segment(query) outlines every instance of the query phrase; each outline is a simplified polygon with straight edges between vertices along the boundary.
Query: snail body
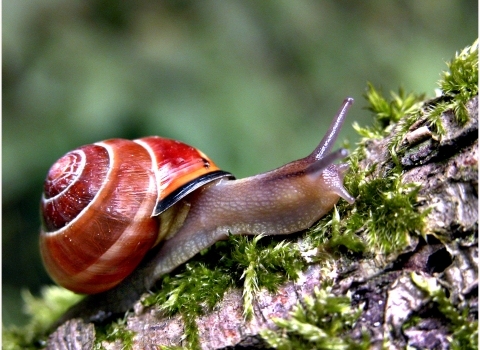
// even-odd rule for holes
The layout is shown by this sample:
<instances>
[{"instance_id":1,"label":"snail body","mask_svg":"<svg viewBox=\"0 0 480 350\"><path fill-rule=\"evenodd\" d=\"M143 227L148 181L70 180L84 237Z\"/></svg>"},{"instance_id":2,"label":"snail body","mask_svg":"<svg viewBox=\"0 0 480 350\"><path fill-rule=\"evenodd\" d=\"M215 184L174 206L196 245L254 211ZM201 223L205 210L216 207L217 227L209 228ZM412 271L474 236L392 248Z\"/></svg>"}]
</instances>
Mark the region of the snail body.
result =
<instances>
[{"instance_id":1,"label":"snail body","mask_svg":"<svg viewBox=\"0 0 480 350\"><path fill-rule=\"evenodd\" d=\"M141 293L151 288L159 278L187 261L199 252L230 235L269 235L293 233L307 228L333 208L340 197L353 204L354 199L343 187L343 177L348 168L347 164L332 164L347 155L346 150L331 151L353 99L347 97L321 142L310 155L265 173L237 180L229 173L221 170L203 153L183 143L158 137L150 137L132 141L113 139L82 147L68 153L53 165L47 176L41 205L42 225L40 236L40 249L47 271L58 284L79 293L94 294L70 310L67 317L77 316L90 307L103 305L102 316L90 314L87 318L100 320L111 314L127 310Z\"/></svg>"}]
</instances>

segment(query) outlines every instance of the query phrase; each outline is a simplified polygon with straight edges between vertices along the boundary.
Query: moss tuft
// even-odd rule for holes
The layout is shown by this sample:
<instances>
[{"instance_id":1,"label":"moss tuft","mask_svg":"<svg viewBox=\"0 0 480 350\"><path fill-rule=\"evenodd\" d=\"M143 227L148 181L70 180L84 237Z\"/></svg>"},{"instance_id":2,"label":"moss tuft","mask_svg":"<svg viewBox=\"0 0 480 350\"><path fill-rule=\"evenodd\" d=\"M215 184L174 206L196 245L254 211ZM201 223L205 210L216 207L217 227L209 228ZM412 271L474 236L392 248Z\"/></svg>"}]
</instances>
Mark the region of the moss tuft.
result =
<instances>
[{"instance_id":1,"label":"moss tuft","mask_svg":"<svg viewBox=\"0 0 480 350\"><path fill-rule=\"evenodd\" d=\"M346 235L361 231L371 252L380 252L386 254L400 250L408 244L410 235L414 233L420 234L423 230L424 222L427 212L419 212L416 207L417 197L419 187L411 184L403 184L400 175L394 173L384 178L375 178L359 186L359 193L356 207L345 224Z\"/></svg>"},{"instance_id":2,"label":"moss tuft","mask_svg":"<svg viewBox=\"0 0 480 350\"><path fill-rule=\"evenodd\" d=\"M287 320L283 319L274 319L275 324L280 328L280 331L265 330L261 332L262 336L272 348L281 349L368 349L370 344L368 335L364 333L362 340L358 341L353 339L346 333L354 327L356 321L361 313L361 309L352 309L350 297L346 296L338 297L331 293L331 287L326 287L322 289L316 288L312 297L306 296L302 303L298 303L291 312L291 318Z\"/></svg>"},{"instance_id":3,"label":"moss tuft","mask_svg":"<svg viewBox=\"0 0 480 350\"><path fill-rule=\"evenodd\" d=\"M354 233L345 231L345 221L341 219L340 210L339 211L336 205L332 213L328 214L317 223L309 232L305 240L306 250L318 248L322 251L329 253L321 255L323 260L330 258L336 255L345 248L348 251L356 253L361 253L367 250L363 239ZM342 209L343 215L345 215L346 209ZM319 261L318 257L315 261Z\"/></svg>"},{"instance_id":4,"label":"moss tuft","mask_svg":"<svg viewBox=\"0 0 480 350\"><path fill-rule=\"evenodd\" d=\"M450 103L439 105L435 108L444 110L453 109L458 122L465 123L469 120L466 104L470 99L478 94L478 38L473 44L455 55L454 59L447 63L448 71L443 72L439 85L442 93Z\"/></svg>"},{"instance_id":5,"label":"moss tuft","mask_svg":"<svg viewBox=\"0 0 480 350\"><path fill-rule=\"evenodd\" d=\"M348 220L340 220L339 212L335 209L332 213L321 219L315 229L316 233L311 238L313 242L323 243L330 248L330 252L341 245L353 252L358 253L366 251L375 254L387 254L399 251L409 243L411 234L422 234L427 211L419 212L417 208L417 195L420 187L412 184L403 184L399 174L391 174L384 178L374 178L357 185L357 199L354 208L340 207L343 218L347 216Z\"/></svg>"},{"instance_id":6,"label":"moss tuft","mask_svg":"<svg viewBox=\"0 0 480 350\"><path fill-rule=\"evenodd\" d=\"M455 56L451 61L447 63L448 70L443 72L438 83L440 90L440 96L434 105L429 107L425 112L426 118L431 130L439 135L443 135L445 132L440 120L440 116L447 110L453 110L457 121L461 124L465 124L469 119L466 104L469 100L478 94L478 38L472 45L467 47L459 53L457 52Z\"/></svg>"},{"instance_id":7,"label":"moss tuft","mask_svg":"<svg viewBox=\"0 0 480 350\"><path fill-rule=\"evenodd\" d=\"M95 327L96 337L94 346L93 350L102 350L106 348L101 343L105 341L111 343L118 341L122 342L122 350L128 350L133 349L133 338L136 332L126 329L127 322L125 318L123 319L118 319L117 321L113 322L105 327Z\"/></svg>"},{"instance_id":8,"label":"moss tuft","mask_svg":"<svg viewBox=\"0 0 480 350\"><path fill-rule=\"evenodd\" d=\"M392 131L392 127L397 123L405 116L415 114L421 106L424 99L424 95L418 95L411 92L407 94L401 87L398 94L391 91L391 99L387 100L380 91L377 91L371 83L368 83L367 93L364 96L367 100L369 104L366 108L372 112L374 117L372 126L365 127L361 127L355 122L353 126L359 135L367 139L382 139Z\"/></svg>"},{"instance_id":9,"label":"moss tuft","mask_svg":"<svg viewBox=\"0 0 480 350\"><path fill-rule=\"evenodd\" d=\"M425 292L441 313L450 321L449 326L452 333L451 338L451 343L452 349L478 349L478 321L469 319L468 316L469 311L468 308L459 309L459 308L451 303L444 290L437 282L436 278L425 278L413 272L411 276L412 281L424 292Z\"/></svg>"},{"instance_id":10,"label":"moss tuft","mask_svg":"<svg viewBox=\"0 0 480 350\"><path fill-rule=\"evenodd\" d=\"M205 312L212 309L214 305L222 299L224 294L234 283L233 276L226 270L222 267L214 268L202 262L197 261L186 264L183 272L177 275L168 275L163 278L160 291L145 300L144 303L147 306L155 304L168 315L172 316L176 314L180 314L185 322L185 338L192 349L199 348L198 331L196 322L196 318Z\"/></svg>"},{"instance_id":11,"label":"moss tuft","mask_svg":"<svg viewBox=\"0 0 480 350\"><path fill-rule=\"evenodd\" d=\"M305 265L298 249L293 243L271 241L270 244L262 249L258 249L258 242L264 237L262 235L249 239L246 237L236 237L235 249L232 253L231 262L239 268L243 270L242 277L244 280L243 288L244 300L244 315L247 320L253 315L253 301L255 296L262 287L271 292L275 292L279 286L288 280L295 280L298 276L299 271L303 269Z\"/></svg>"},{"instance_id":12,"label":"moss tuft","mask_svg":"<svg viewBox=\"0 0 480 350\"><path fill-rule=\"evenodd\" d=\"M368 83L368 87L367 92L364 96L367 100L369 104L366 108L374 114L374 126L382 133L390 132L389 127L390 126L398 122L403 116L416 112L421 105L425 97L424 95L418 95L412 92L406 94L403 88L400 88L398 94L391 91L391 99L387 100L382 94L375 89L371 83Z\"/></svg>"}]
</instances>

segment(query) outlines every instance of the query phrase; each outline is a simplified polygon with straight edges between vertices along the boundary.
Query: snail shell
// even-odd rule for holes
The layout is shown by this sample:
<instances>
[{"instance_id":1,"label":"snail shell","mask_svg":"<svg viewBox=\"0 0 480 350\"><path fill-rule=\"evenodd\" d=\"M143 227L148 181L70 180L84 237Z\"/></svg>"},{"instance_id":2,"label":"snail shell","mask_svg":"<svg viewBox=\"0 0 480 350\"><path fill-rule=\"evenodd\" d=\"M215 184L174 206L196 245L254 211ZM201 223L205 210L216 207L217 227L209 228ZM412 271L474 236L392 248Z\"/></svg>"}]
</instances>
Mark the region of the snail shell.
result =
<instances>
[{"instance_id":1,"label":"snail shell","mask_svg":"<svg viewBox=\"0 0 480 350\"><path fill-rule=\"evenodd\" d=\"M222 171L202 152L181 142L158 137L149 137L133 141L113 139L81 147L66 154L52 166L45 181L41 209L43 222L40 237L41 254L47 270L55 282L75 292L93 294L112 288L131 273L150 249L163 238L159 233L159 215L189 193L211 181L231 175Z\"/></svg>"}]
</instances>

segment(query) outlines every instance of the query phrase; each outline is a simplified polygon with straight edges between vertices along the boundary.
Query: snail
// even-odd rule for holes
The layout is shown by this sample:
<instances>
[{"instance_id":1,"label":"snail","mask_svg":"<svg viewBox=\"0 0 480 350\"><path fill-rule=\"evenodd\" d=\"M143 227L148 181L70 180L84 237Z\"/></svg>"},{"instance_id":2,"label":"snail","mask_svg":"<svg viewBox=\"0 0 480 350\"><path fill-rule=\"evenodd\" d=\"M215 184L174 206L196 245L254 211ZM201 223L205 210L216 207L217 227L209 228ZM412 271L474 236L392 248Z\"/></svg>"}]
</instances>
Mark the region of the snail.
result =
<instances>
[{"instance_id":1,"label":"snail","mask_svg":"<svg viewBox=\"0 0 480 350\"><path fill-rule=\"evenodd\" d=\"M320 143L310 155L265 173L237 180L229 173L221 170L202 152L181 142L154 136L135 140L113 139L81 147L66 154L51 167L45 180L41 208L40 252L46 269L55 282L77 293L92 294L68 311L64 318L78 317L99 322L111 315L129 310L142 293L150 289L161 276L172 271L206 248L231 235L272 235L293 233L306 229L332 209L340 197L353 205L354 199L343 186L343 177L348 168L348 164L332 164L348 155L344 148L331 152L347 113L353 102L353 98L346 98Z\"/></svg>"}]
</instances>

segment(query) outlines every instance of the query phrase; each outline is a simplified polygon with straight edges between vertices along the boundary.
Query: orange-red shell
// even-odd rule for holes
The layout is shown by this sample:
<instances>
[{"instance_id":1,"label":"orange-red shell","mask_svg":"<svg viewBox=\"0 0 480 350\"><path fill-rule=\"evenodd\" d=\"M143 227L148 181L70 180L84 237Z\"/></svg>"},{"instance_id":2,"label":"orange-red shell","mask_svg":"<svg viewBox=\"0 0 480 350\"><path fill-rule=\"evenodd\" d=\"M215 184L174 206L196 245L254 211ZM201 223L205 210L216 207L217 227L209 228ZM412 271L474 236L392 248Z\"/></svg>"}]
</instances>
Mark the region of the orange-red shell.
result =
<instances>
[{"instance_id":1,"label":"orange-red shell","mask_svg":"<svg viewBox=\"0 0 480 350\"><path fill-rule=\"evenodd\" d=\"M107 290L119 283L132 272L155 242L158 234L158 215L182 197L207 182L229 174L221 171L209 158L194 148L177 141L156 137L149 137L133 141L114 139L81 147L68 153L52 166L45 181L44 194L41 202L42 222L40 237L40 248L44 264L51 277L59 284L75 292L92 294Z\"/></svg>"}]
</instances>

